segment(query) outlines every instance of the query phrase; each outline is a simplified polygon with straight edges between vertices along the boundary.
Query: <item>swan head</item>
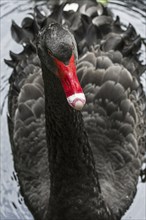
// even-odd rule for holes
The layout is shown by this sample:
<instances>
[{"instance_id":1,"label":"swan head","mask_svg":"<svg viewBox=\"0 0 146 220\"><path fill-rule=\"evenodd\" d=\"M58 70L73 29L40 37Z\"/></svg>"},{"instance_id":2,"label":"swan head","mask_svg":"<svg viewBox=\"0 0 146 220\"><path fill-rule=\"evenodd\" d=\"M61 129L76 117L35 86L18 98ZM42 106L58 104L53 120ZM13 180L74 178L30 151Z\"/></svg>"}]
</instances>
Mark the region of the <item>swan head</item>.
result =
<instances>
[{"instance_id":1,"label":"swan head","mask_svg":"<svg viewBox=\"0 0 146 220\"><path fill-rule=\"evenodd\" d=\"M68 104L73 108L77 110L81 110L85 104L86 100L86 99L76 74L76 64L78 57L77 49L75 40L73 36L69 31L68 29L59 24L55 22L47 24L38 34L37 44L38 54L41 60L42 64L46 66L48 70L48 74L55 74L55 76L59 78L60 81L64 91Z\"/></svg>"}]
</instances>

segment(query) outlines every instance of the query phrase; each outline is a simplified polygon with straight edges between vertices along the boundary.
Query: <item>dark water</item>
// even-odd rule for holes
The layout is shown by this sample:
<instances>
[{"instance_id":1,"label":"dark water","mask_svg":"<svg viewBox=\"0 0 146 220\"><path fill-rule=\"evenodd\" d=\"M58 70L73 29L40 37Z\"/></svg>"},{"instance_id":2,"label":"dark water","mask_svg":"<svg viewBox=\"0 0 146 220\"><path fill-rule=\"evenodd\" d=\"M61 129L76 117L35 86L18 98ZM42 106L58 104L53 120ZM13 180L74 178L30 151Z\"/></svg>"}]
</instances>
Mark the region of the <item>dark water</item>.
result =
<instances>
[{"instance_id":1,"label":"dark water","mask_svg":"<svg viewBox=\"0 0 146 220\"><path fill-rule=\"evenodd\" d=\"M1 201L0 220L32 220L33 218L27 208L24 204L23 199L19 192L19 188L14 171L13 162L9 140L8 134L7 123L7 97L6 97L8 90L8 79L11 73L11 69L6 66L3 61L4 58L9 58L9 50L16 52L20 52L22 49L22 47L14 42L11 37L10 30L11 23L12 19L16 21L20 26L22 20L28 13L32 12L34 7L36 4L43 5L43 1L17 0L1 0L0 6L1 8L1 110L3 106L3 110L1 113L1 161L0 159L1 167ZM141 0L137 1L133 0L126 1L111 0L108 5L109 5L115 15L119 15L123 23L126 27L130 22L135 27L137 31L142 37L142 38L146 38L146 0ZM139 182L137 189L137 194L132 205L125 215L121 220L146 220L146 184ZM144 46L142 46L141 51L142 53L141 58L146 64L146 52ZM146 92L146 72L142 78L143 84Z\"/></svg>"}]
</instances>

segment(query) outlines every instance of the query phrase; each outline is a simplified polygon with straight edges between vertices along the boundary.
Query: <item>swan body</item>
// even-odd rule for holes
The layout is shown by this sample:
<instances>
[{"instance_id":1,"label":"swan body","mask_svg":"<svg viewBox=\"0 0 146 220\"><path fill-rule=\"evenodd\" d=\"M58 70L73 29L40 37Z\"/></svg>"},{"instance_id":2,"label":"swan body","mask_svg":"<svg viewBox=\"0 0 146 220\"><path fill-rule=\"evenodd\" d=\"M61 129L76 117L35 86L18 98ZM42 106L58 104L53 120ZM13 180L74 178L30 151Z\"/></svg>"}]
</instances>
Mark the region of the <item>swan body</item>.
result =
<instances>
[{"instance_id":1,"label":"swan body","mask_svg":"<svg viewBox=\"0 0 146 220\"><path fill-rule=\"evenodd\" d=\"M121 218L131 204L135 195L138 178L145 149L145 138L144 133L145 119L144 115L145 107L145 99L140 82L140 76L145 71L146 67L142 65L138 58L138 52L142 41L131 24L126 31L122 30L119 18L114 21L111 12L106 8L92 0L91 2L81 2L77 11L62 11L65 4L55 5L50 16L46 19L36 7L35 18L25 18L22 23L22 27L18 27L13 21L12 28L12 36L18 43L25 44L24 49L20 54L9 53L13 60L5 62L14 69L9 81L10 85L8 103L8 124L15 169L19 178L20 189L26 204L36 220L93 220L117 220ZM78 98L79 91L86 96L86 103L82 97L76 105L71 107L67 100L67 93L61 82L59 68L56 63L56 59L67 67L73 54L78 78L82 89L76 90L73 96Z\"/></svg>"}]
</instances>

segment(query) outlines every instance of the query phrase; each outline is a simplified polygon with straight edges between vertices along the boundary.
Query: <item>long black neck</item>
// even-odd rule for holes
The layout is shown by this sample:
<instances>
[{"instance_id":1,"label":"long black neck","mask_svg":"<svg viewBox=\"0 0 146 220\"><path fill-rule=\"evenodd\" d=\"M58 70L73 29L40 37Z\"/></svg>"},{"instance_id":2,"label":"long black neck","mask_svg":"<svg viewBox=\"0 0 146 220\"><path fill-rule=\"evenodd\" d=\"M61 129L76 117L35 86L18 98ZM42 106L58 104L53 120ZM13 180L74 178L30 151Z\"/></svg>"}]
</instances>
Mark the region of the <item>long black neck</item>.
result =
<instances>
[{"instance_id":1,"label":"long black neck","mask_svg":"<svg viewBox=\"0 0 146 220\"><path fill-rule=\"evenodd\" d=\"M48 145L51 187L50 190L50 205L49 209L50 211L49 216L51 220L55 219L57 220L78 219L79 215L83 219L91 219L97 217L97 209L101 209L102 205L105 217L101 220L110 219L104 209L106 209L101 194L97 175L95 168L93 156L90 148L85 130L81 112L72 109L68 104L63 90L60 81L55 75L51 73L43 65L43 74L45 93L45 103L46 125L47 141Z\"/></svg>"}]
</instances>

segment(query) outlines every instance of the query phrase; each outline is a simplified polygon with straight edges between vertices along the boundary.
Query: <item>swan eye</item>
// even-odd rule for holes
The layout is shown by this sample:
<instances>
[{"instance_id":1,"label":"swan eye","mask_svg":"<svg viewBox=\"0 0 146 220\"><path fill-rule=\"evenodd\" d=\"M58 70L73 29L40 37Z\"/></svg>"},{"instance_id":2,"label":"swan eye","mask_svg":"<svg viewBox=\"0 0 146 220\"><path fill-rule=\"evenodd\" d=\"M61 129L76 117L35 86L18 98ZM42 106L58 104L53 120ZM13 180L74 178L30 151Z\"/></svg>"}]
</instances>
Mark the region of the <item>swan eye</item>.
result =
<instances>
[{"instance_id":1,"label":"swan eye","mask_svg":"<svg viewBox=\"0 0 146 220\"><path fill-rule=\"evenodd\" d=\"M54 58L52 51L48 49L48 52L49 56L53 57Z\"/></svg>"}]
</instances>

